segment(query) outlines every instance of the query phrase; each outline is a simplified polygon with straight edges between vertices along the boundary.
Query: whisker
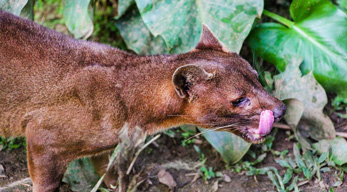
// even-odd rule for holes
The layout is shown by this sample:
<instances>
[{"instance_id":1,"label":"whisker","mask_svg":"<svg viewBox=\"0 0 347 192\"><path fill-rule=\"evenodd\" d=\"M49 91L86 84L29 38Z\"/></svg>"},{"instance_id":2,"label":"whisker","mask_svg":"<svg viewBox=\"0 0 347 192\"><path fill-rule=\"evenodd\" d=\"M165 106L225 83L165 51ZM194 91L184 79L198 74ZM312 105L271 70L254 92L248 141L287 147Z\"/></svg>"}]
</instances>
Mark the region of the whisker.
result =
<instances>
[{"instance_id":1,"label":"whisker","mask_svg":"<svg viewBox=\"0 0 347 192\"><path fill-rule=\"evenodd\" d=\"M187 141L193 138L198 137L198 136L206 133L212 131L220 130L221 129L230 128L238 124L239 123L233 123L235 124L231 124L224 126L219 127L212 129L207 129L204 131L194 135L195 136L192 136L186 139L185 141Z\"/></svg>"},{"instance_id":2,"label":"whisker","mask_svg":"<svg viewBox=\"0 0 347 192\"><path fill-rule=\"evenodd\" d=\"M210 126L215 125L219 125L217 124L218 123L214 124L210 123L212 124L191 124L194 125L212 125Z\"/></svg>"},{"instance_id":3,"label":"whisker","mask_svg":"<svg viewBox=\"0 0 347 192\"><path fill-rule=\"evenodd\" d=\"M270 65L268 66L263 69L262 69L260 73L258 73L259 77L263 72L266 72L264 71L272 66Z\"/></svg>"},{"instance_id":4,"label":"whisker","mask_svg":"<svg viewBox=\"0 0 347 192\"><path fill-rule=\"evenodd\" d=\"M182 115L176 114L178 115L166 115L169 117L184 116L193 116L191 117L200 116L198 115Z\"/></svg>"},{"instance_id":5,"label":"whisker","mask_svg":"<svg viewBox=\"0 0 347 192\"><path fill-rule=\"evenodd\" d=\"M259 72L258 73L259 77L264 71L270 67L272 66L270 65L266 66L268 67L263 68L263 64L262 60L258 62L258 61L255 53L252 54L253 58L253 66L255 69L261 71ZM258 66L260 67L255 66L258 64L256 63L260 64ZM264 69L261 69L262 68Z\"/></svg>"},{"instance_id":6,"label":"whisker","mask_svg":"<svg viewBox=\"0 0 347 192\"><path fill-rule=\"evenodd\" d=\"M199 117L201 115L166 115L169 117L179 117L177 116L186 117L197 117L195 116ZM248 115L236 114L235 113L235 117L237 115L239 117L247 117L257 115L257 113L252 113ZM252 112L250 110L246 110L248 112Z\"/></svg>"}]
</instances>

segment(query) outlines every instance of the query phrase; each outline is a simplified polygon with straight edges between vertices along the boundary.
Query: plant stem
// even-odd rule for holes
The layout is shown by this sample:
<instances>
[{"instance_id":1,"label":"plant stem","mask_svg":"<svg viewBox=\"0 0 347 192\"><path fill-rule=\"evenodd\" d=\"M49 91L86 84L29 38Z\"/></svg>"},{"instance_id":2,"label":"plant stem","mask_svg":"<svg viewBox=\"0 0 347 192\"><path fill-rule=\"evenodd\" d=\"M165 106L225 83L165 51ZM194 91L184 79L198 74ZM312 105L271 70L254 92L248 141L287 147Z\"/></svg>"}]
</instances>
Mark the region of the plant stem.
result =
<instances>
[{"instance_id":1,"label":"plant stem","mask_svg":"<svg viewBox=\"0 0 347 192\"><path fill-rule=\"evenodd\" d=\"M288 125L280 123L274 123L273 127L275 127L281 129L288 130L292 130L292 128ZM338 136L342 137L347 138L347 133L343 132L336 132L336 136Z\"/></svg>"},{"instance_id":2,"label":"plant stem","mask_svg":"<svg viewBox=\"0 0 347 192\"><path fill-rule=\"evenodd\" d=\"M291 28L294 24L295 23L283 17L271 12L264 9L263 12L263 14L275 20L284 25L285 25L289 28Z\"/></svg>"},{"instance_id":3,"label":"plant stem","mask_svg":"<svg viewBox=\"0 0 347 192\"><path fill-rule=\"evenodd\" d=\"M162 135L159 134L153 138L144 145L136 152L135 156L127 170L126 174L129 175L132 168L136 161L136 160L142 151L150 144L156 140Z\"/></svg>"}]
</instances>

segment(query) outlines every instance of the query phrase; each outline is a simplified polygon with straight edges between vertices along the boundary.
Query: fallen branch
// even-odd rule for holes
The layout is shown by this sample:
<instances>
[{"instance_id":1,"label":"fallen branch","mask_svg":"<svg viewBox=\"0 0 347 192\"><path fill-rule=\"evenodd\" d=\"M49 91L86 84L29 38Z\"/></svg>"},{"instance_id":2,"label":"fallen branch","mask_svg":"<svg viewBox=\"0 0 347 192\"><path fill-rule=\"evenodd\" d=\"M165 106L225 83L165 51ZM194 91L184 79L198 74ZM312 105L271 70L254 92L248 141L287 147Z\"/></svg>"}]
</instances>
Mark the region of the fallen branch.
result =
<instances>
[{"instance_id":1,"label":"fallen branch","mask_svg":"<svg viewBox=\"0 0 347 192\"><path fill-rule=\"evenodd\" d=\"M281 129L288 130L292 130L290 126L285 124L279 123L274 123L273 127L275 127ZM342 137L347 138L347 133L343 132L336 132L336 136L338 136Z\"/></svg>"}]
</instances>

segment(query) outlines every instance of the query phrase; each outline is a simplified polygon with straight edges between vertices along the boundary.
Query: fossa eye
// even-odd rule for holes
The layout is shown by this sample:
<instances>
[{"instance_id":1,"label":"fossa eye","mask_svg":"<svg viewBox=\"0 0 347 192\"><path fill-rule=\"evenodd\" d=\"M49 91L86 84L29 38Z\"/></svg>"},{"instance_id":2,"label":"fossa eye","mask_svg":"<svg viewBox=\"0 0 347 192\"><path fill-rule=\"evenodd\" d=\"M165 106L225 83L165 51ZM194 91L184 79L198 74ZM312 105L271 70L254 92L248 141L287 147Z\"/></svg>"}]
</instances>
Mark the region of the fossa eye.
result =
<instances>
[{"instance_id":1,"label":"fossa eye","mask_svg":"<svg viewBox=\"0 0 347 192\"><path fill-rule=\"evenodd\" d=\"M248 99L244 97L242 97L236 100L231 102L233 106L239 106L244 103L248 101Z\"/></svg>"}]
</instances>

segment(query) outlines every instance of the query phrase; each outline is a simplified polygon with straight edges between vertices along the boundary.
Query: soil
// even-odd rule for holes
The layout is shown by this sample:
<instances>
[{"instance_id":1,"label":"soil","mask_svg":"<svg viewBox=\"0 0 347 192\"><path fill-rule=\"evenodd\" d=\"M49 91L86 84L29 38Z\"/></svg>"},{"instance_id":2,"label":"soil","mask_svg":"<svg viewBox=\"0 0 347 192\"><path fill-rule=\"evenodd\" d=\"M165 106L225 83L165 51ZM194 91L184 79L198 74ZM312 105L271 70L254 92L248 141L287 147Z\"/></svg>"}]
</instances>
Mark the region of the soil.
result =
<instances>
[{"instance_id":1,"label":"soil","mask_svg":"<svg viewBox=\"0 0 347 192\"><path fill-rule=\"evenodd\" d=\"M206 167L213 167L214 173L219 172L227 177L231 179L215 178L205 181L199 173L199 168L193 167L200 164L199 156L191 144L186 147L181 146L182 139L178 133L178 137L172 138L162 133L158 140L147 147L141 154L137 160L134 169L140 176L136 180L143 180L142 184L138 187L137 191L167 192L172 191L168 186L159 182L158 177L158 172L163 169L167 171L173 178L177 185L174 191L181 192L209 192L216 188L218 192L237 191L237 192L260 191L277 191L267 176L246 176L244 172L239 173L233 172L228 169L218 153L202 138L198 138L196 144L200 148L207 158ZM20 181L29 177L26 162L26 153L24 148L0 151L0 163L4 168L6 178L0 178L0 188L7 186L16 181ZM336 182L335 171L331 170L332 171L322 174L322 183L315 179L299 187L300 191L326 191ZM293 156L292 147L293 149L293 141L288 140L288 136L285 130L279 130L273 145L273 149L278 151L289 150L288 156ZM283 177L285 171L275 161L271 153L267 153L267 156L261 164L255 166L259 168L262 167L273 166L277 168ZM6 191L32 191L31 184L23 184ZM335 192L342 192L347 191L347 178L345 177L342 185L334 189ZM70 192L68 185L64 183L59 191L64 192ZM256 152L260 150L261 145L252 145L251 150ZM252 157L246 155L243 160L252 160ZM194 176L198 175L199 177L194 182ZM135 173L131 176L136 177Z\"/></svg>"},{"instance_id":2,"label":"soil","mask_svg":"<svg viewBox=\"0 0 347 192\"><path fill-rule=\"evenodd\" d=\"M0 177L0 186L4 186L8 184L16 181L21 179L29 177L27 166L26 164L27 162L25 149L21 148L17 148L19 149L13 149L9 151L7 150L0 151L0 165L2 165L4 169L5 174L6 178Z\"/></svg>"}]
</instances>

